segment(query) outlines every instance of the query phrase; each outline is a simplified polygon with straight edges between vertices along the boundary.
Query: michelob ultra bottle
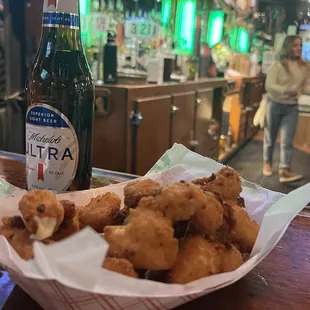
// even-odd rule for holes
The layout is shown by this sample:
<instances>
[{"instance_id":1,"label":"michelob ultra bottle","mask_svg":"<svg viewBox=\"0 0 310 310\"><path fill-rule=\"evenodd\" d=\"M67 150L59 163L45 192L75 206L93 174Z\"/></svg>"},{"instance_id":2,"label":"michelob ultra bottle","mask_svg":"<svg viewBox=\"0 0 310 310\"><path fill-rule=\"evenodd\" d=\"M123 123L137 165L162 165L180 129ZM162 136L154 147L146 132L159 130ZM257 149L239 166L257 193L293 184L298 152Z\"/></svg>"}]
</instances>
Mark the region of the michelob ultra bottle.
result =
<instances>
[{"instance_id":1,"label":"michelob ultra bottle","mask_svg":"<svg viewBox=\"0 0 310 310\"><path fill-rule=\"evenodd\" d=\"M40 45L33 65L30 71L26 85L28 108L26 118L26 157L27 183L28 189L47 189L59 192L86 189L90 187L92 163L92 142L94 99L94 87L90 71L81 42L79 26L79 0L44 0L43 27Z\"/></svg>"}]
</instances>

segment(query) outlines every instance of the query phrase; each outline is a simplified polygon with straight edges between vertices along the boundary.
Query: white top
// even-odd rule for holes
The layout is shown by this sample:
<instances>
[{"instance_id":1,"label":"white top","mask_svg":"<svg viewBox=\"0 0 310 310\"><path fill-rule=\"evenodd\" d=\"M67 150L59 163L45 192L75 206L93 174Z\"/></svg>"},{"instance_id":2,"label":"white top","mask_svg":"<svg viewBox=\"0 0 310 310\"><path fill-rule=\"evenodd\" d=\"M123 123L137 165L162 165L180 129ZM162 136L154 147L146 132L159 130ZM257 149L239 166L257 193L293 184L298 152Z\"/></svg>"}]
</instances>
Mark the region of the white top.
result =
<instances>
[{"instance_id":1,"label":"white top","mask_svg":"<svg viewBox=\"0 0 310 310\"><path fill-rule=\"evenodd\" d=\"M306 64L301 64L298 62L288 62L288 68L284 67L281 62L277 61L272 64L269 68L267 72L266 83L266 90L270 99L276 102L280 103L291 104L298 103L298 97L303 94L310 94L310 67ZM285 90L295 90L298 94L297 96L293 97L285 94Z\"/></svg>"}]
</instances>

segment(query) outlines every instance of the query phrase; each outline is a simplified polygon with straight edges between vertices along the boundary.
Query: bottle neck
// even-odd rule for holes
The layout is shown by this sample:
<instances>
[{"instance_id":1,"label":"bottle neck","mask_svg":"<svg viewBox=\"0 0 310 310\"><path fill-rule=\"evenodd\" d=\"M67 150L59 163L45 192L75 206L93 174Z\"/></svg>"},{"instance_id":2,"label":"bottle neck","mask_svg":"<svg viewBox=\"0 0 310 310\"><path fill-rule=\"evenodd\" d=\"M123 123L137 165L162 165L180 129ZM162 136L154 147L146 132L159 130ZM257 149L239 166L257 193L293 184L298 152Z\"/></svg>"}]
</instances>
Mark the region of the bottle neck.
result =
<instances>
[{"instance_id":1,"label":"bottle neck","mask_svg":"<svg viewBox=\"0 0 310 310\"><path fill-rule=\"evenodd\" d=\"M44 0L43 19L43 30L42 37L43 41L51 42L56 50L62 50L60 51L71 50L78 50L82 51L81 37L80 32L80 25L79 10L78 8L79 4L79 0Z\"/></svg>"}]
</instances>

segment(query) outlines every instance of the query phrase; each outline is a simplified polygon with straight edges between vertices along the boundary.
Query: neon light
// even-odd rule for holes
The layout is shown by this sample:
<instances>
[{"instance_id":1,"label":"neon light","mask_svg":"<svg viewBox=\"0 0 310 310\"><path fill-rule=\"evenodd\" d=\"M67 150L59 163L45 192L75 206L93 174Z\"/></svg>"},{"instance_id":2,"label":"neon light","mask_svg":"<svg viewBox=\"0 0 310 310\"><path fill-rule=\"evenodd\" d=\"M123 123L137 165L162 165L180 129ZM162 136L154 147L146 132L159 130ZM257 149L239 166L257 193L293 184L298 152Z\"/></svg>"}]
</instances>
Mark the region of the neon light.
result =
<instances>
[{"instance_id":1,"label":"neon light","mask_svg":"<svg viewBox=\"0 0 310 310\"><path fill-rule=\"evenodd\" d=\"M212 11L209 13L208 24L208 28L206 41L210 48L222 41L223 36L224 16L224 12L220 11Z\"/></svg>"},{"instance_id":2,"label":"neon light","mask_svg":"<svg viewBox=\"0 0 310 310\"><path fill-rule=\"evenodd\" d=\"M90 0L79 0L80 16L81 16L80 20L81 28L81 35L82 41L85 46L86 47L91 45L91 26L87 19L89 15L90 11Z\"/></svg>"},{"instance_id":3,"label":"neon light","mask_svg":"<svg viewBox=\"0 0 310 310\"><path fill-rule=\"evenodd\" d=\"M172 0L163 0L162 3L162 13L161 11L162 17L162 23L165 28L168 24L171 16L172 4Z\"/></svg>"},{"instance_id":4,"label":"neon light","mask_svg":"<svg viewBox=\"0 0 310 310\"><path fill-rule=\"evenodd\" d=\"M230 33L230 45L232 49L232 50L245 54L249 51L250 45L250 38L247 31L244 27L240 27L238 28L234 28Z\"/></svg>"},{"instance_id":5,"label":"neon light","mask_svg":"<svg viewBox=\"0 0 310 310\"><path fill-rule=\"evenodd\" d=\"M238 29L237 44L237 50L242 53L245 54L248 52L250 45L250 39L247 30L244 28L240 28Z\"/></svg>"},{"instance_id":6,"label":"neon light","mask_svg":"<svg viewBox=\"0 0 310 310\"><path fill-rule=\"evenodd\" d=\"M89 2L91 1L87 0L79 0L80 6L80 14L83 16L87 14L88 12L89 14L89 8L90 4Z\"/></svg>"},{"instance_id":7,"label":"neon light","mask_svg":"<svg viewBox=\"0 0 310 310\"><path fill-rule=\"evenodd\" d=\"M194 47L194 36L196 17L196 0L178 0L177 3L176 26L176 30L175 33L174 38L177 43L179 53L192 54Z\"/></svg>"}]
</instances>

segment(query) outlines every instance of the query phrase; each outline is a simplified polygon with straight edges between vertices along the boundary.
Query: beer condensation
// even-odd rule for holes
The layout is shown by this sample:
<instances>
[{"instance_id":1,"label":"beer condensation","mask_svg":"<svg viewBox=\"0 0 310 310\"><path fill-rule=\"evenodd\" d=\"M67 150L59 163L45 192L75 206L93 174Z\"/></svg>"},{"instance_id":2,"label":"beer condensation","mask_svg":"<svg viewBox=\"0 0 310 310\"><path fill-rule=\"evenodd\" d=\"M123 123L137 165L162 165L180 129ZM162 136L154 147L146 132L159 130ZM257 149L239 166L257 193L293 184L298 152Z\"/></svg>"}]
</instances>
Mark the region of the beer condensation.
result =
<instances>
[{"instance_id":1,"label":"beer condensation","mask_svg":"<svg viewBox=\"0 0 310 310\"><path fill-rule=\"evenodd\" d=\"M94 99L94 87L89 67L82 47L80 35L79 6L78 0L44 0L43 27L41 41L34 63L29 73L26 86L26 90L28 105L26 120L26 157L27 183L28 189L49 189L57 192L86 189L90 187L92 164L92 142Z\"/></svg>"}]
</instances>

